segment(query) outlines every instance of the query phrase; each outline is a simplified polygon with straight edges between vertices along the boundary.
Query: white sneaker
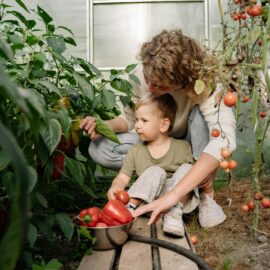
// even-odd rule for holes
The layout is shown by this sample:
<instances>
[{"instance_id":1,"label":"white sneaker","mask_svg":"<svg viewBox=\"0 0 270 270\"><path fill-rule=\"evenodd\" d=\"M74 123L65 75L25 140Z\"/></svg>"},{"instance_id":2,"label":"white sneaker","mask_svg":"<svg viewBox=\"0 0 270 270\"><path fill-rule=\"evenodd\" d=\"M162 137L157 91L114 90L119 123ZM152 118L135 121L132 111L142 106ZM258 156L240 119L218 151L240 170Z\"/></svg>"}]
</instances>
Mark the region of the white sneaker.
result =
<instances>
[{"instance_id":1,"label":"white sneaker","mask_svg":"<svg viewBox=\"0 0 270 270\"><path fill-rule=\"evenodd\" d=\"M216 202L216 201L204 193L201 193L200 196L201 202L200 200L199 209L199 221L201 226L205 228L209 228L217 225L222 223L226 218L226 216L221 207Z\"/></svg>"},{"instance_id":2,"label":"white sneaker","mask_svg":"<svg viewBox=\"0 0 270 270\"><path fill-rule=\"evenodd\" d=\"M185 235L185 231L183 222L182 218L183 210L183 205L182 203L178 203L178 205L174 207L172 207L165 215L164 213L163 222L163 230L164 232L175 236L182 237Z\"/></svg>"}]
</instances>

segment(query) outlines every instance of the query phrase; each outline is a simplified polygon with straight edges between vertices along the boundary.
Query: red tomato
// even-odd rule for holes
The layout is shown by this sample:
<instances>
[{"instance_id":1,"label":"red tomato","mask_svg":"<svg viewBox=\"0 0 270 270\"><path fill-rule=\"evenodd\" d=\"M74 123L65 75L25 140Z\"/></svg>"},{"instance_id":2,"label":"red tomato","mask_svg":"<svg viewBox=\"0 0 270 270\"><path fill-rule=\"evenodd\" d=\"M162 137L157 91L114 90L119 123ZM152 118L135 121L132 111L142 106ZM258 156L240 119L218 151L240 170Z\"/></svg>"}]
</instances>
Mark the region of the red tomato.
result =
<instances>
[{"instance_id":1,"label":"red tomato","mask_svg":"<svg viewBox=\"0 0 270 270\"><path fill-rule=\"evenodd\" d=\"M249 13L248 13L251 17L255 17L261 15L262 8L260 7L262 6L256 5L255 5L249 9Z\"/></svg>"},{"instance_id":2,"label":"red tomato","mask_svg":"<svg viewBox=\"0 0 270 270\"><path fill-rule=\"evenodd\" d=\"M227 158L231 156L231 151L227 148L222 148L221 152L221 156L226 159Z\"/></svg>"},{"instance_id":3,"label":"red tomato","mask_svg":"<svg viewBox=\"0 0 270 270\"><path fill-rule=\"evenodd\" d=\"M249 101L249 96L244 96L243 99L244 104L245 103Z\"/></svg>"},{"instance_id":4,"label":"red tomato","mask_svg":"<svg viewBox=\"0 0 270 270\"><path fill-rule=\"evenodd\" d=\"M254 198L257 200L262 200L264 196L263 195L261 192L257 192L254 194Z\"/></svg>"},{"instance_id":5,"label":"red tomato","mask_svg":"<svg viewBox=\"0 0 270 270\"><path fill-rule=\"evenodd\" d=\"M242 205L241 208L243 212L248 212L249 210L249 209L248 205L244 204L246 205Z\"/></svg>"},{"instance_id":6,"label":"red tomato","mask_svg":"<svg viewBox=\"0 0 270 270\"><path fill-rule=\"evenodd\" d=\"M127 205L130 200L130 198L128 192L124 191L126 190L120 190L122 191L118 191L116 194L116 199L120 201L124 204Z\"/></svg>"},{"instance_id":7,"label":"red tomato","mask_svg":"<svg viewBox=\"0 0 270 270\"><path fill-rule=\"evenodd\" d=\"M230 160L228 163L228 167L229 169L233 169L237 167L237 162L234 160Z\"/></svg>"},{"instance_id":8,"label":"red tomato","mask_svg":"<svg viewBox=\"0 0 270 270\"><path fill-rule=\"evenodd\" d=\"M263 208L270 208L270 199L268 198L263 198L261 201L261 206L262 204Z\"/></svg>"},{"instance_id":9,"label":"red tomato","mask_svg":"<svg viewBox=\"0 0 270 270\"><path fill-rule=\"evenodd\" d=\"M214 137L218 137L220 135L220 131L217 129L213 129L211 133L211 136Z\"/></svg>"},{"instance_id":10,"label":"red tomato","mask_svg":"<svg viewBox=\"0 0 270 270\"><path fill-rule=\"evenodd\" d=\"M240 17L239 14L236 13L232 15L233 20L237 21L237 19L238 21Z\"/></svg>"},{"instance_id":11,"label":"red tomato","mask_svg":"<svg viewBox=\"0 0 270 270\"><path fill-rule=\"evenodd\" d=\"M194 245L198 243L198 239L196 235L191 235L190 238L191 241Z\"/></svg>"},{"instance_id":12,"label":"red tomato","mask_svg":"<svg viewBox=\"0 0 270 270\"><path fill-rule=\"evenodd\" d=\"M265 111L261 111L259 114L259 115L261 118L265 118L266 116L267 115Z\"/></svg>"},{"instance_id":13,"label":"red tomato","mask_svg":"<svg viewBox=\"0 0 270 270\"><path fill-rule=\"evenodd\" d=\"M226 160L222 160L221 162L220 160L220 168L225 169L227 169L229 164L230 163Z\"/></svg>"},{"instance_id":14,"label":"red tomato","mask_svg":"<svg viewBox=\"0 0 270 270\"><path fill-rule=\"evenodd\" d=\"M255 202L251 200L252 201L247 202L246 206L247 205L248 206L249 210L254 210L255 206L256 206Z\"/></svg>"},{"instance_id":15,"label":"red tomato","mask_svg":"<svg viewBox=\"0 0 270 270\"><path fill-rule=\"evenodd\" d=\"M98 222L95 227L108 227L108 225L107 224L102 222Z\"/></svg>"},{"instance_id":16,"label":"red tomato","mask_svg":"<svg viewBox=\"0 0 270 270\"><path fill-rule=\"evenodd\" d=\"M232 107L236 105L237 101L237 95L231 92L232 91L227 91L226 95L224 97L224 104L229 107Z\"/></svg>"},{"instance_id":17,"label":"red tomato","mask_svg":"<svg viewBox=\"0 0 270 270\"><path fill-rule=\"evenodd\" d=\"M246 20L245 19L247 18L247 14L243 12L244 13L242 13L239 15L240 19Z\"/></svg>"}]
</instances>

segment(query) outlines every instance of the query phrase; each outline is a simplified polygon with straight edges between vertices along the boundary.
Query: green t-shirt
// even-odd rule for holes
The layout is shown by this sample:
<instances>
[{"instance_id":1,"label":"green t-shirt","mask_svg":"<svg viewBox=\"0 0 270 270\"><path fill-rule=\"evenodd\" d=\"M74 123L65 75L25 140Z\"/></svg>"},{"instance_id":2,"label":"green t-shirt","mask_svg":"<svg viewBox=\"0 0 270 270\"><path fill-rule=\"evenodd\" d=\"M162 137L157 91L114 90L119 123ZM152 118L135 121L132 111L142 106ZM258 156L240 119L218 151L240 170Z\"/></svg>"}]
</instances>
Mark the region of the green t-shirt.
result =
<instances>
[{"instance_id":1,"label":"green t-shirt","mask_svg":"<svg viewBox=\"0 0 270 270\"><path fill-rule=\"evenodd\" d=\"M166 154L160 158L156 159L152 157L148 149L147 144L141 143L135 145L128 151L127 155L124 160L123 165L120 172L131 177L131 176L135 175L138 177L148 168L154 166L158 166L164 169L167 173L167 177L171 177L179 167L181 165L184 163L193 163L191 148L190 144L186 141L172 138L170 138L171 142L170 147Z\"/></svg>"}]
</instances>

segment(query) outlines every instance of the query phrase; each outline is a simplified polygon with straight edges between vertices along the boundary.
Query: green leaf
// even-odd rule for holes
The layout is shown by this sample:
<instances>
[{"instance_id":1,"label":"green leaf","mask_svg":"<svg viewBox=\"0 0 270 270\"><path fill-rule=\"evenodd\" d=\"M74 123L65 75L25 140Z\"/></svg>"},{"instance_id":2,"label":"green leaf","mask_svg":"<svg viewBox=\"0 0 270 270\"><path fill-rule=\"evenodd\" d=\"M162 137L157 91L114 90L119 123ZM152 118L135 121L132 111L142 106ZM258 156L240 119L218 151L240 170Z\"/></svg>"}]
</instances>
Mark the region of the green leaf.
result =
<instances>
[{"instance_id":1,"label":"green leaf","mask_svg":"<svg viewBox=\"0 0 270 270\"><path fill-rule=\"evenodd\" d=\"M28 229L27 240L31 247L33 247L34 243L36 242L38 233L37 234L37 229L34 225L30 224Z\"/></svg>"},{"instance_id":2,"label":"green leaf","mask_svg":"<svg viewBox=\"0 0 270 270\"><path fill-rule=\"evenodd\" d=\"M37 14L41 17L45 24L46 25L47 25L52 21L53 21L52 17L43 9L38 5L37 8Z\"/></svg>"},{"instance_id":3,"label":"green leaf","mask_svg":"<svg viewBox=\"0 0 270 270\"><path fill-rule=\"evenodd\" d=\"M28 108L30 108L32 112L32 118L37 118L37 114L40 117L44 118L45 117L45 113L44 109L45 103L42 95L39 93L34 89L28 89L18 88L18 92L20 93L21 97L25 98L26 102L27 102Z\"/></svg>"},{"instance_id":4,"label":"green leaf","mask_svg":"<svg viewBox=\"0 0 270 270\"><path fill-rule=\"evenodd\" d=\"M73 75L78 84L83 91L85 96L91 101L93 101L94 97L94 92L92 84L87 81L82 76L75 72L73 72Z\"/></svg>"},{"instance_id":5,"label":"green leaf","mask_svg":"<svg viewBox=\"0 0 270 270\"><path fill-rule=\"evenodd\" d=\"M61 91L52 83L50 81L42 80L38 80L38 83L43 86L47 88L50 91L48 92L53 92L57 94L60 97L62 97Z\"/></svg>"},{"instance_id":6,"label":"green leaf","mask_svg":"<svg viewBox=\"0 0 270 270\"><path fill-rule=\"evenodd\" d=\"M48 26L48 30L52 35L55 31L55 26L52 24L48 24L47 28Z\"/></svg>"},{"instance_id":7,"label":"green leaf","mask_svg":"<svg viewBox=\"0 0 270 270\"><path fill-rule=\"evenodd\" d=\"M130 72L135 69L135 67L138 65L136 64L132 64L128 65L125 69L125 71L129 73Z\"/></svg>"},{"instance_id":8,"label":"green leaf","mask_svg":"<svg viewBox=\"0 0 270 270\"><path fill-rule=\"evenodd\" d=\"M58 120L61 124L62 129L63 133L67 136L71 126L71 119L67 110L60 110L58 111L53 114L54 118L57 118Z\"/></svg>"},{"instance_id":9,"label":"green leaf","mask_svg":"<svg viewBox=\"0 0 270 270\"><path fill-rule=\"evenodd\" d=\"M129 106L129 104L131 100L130 96L120 96L120 100L124 107L126 107L128 104Z\"/></svg>"},{"instance_id":10,"label":"green leaf","mask_svg":"<svg viewBox=\"0 0 270 270\"><path fill-rule=\"evenodd\" d=\"M3 173L3 178L2 183L7 193L12 201L15 195L16 181L15 176L16 175L12 172L7 171Z\"/></svg>"},{"instance_id":11,"label":"green leaf","mask_svg":"<svg viewBox=\"0 0 270 270\"><path fill-rule=\"evenodd\" d=\"M27 20L27 23L28 29L32 29L36 24L36 21L32 20Z\"/></svg>"},{"instance_id":12,"label":"green leaf","mask_svg":"<svg viewBox=\"0 0 270 270\"><path fill-rule=\"evenodd\" d=\"M98 133L107 138L119 144L121 144L121 143L115 133L105 122L98 118L96 118L96 129L97 133Z\"/></svg>"},{"instance_id":13,"label":"green leaf","mask_svg":"<svg viewBox=\"0 0 270 270\"><path fill-rule=\"evenodd\" d=\"M117 78L115 79L110 83L113 88L119 91L126 93L130 92L132 87L130 83L126 80L122 80L122 79Z\"/></svg>"},{"instance_id":14,"label":"green leaf","mask_svg":"<svg viewBox=\"0 0 270 270\"><path fill-rule=\"evenodd\" d=\"M37 192L36 195L36 197L38 201L44 208L48 208L48 203L47 199L43 196L44 195L39 192Z\"/></svg>"},{"instance_id":15,"label":"green leaf","mask_svg":"<svg viewBox=\"0 0 270 270\"><path fill-rule=\"evenodd\" d=\"M27 164L22 152L13 135L9 132L7 128L0 123L0 147L8 154L15 172L16 180L16 187L15 196L12 202L11 212L10 217L10 222L6 232L1 238L0 247L0 269L15 269L17 261L20 255L20 253L23 243L23 239L27 231L28 216L29 208L27 192L29 188L28 185L29 181L32 177L28 169Z\"/></svg>"},{"instance_id":16,"label":"green leaf","mask_svg":"<svg viewBox=\"0 0 270 270\"><path fill-rule=\"evenodd\" d=\"M37 36L33 35L28 35L26 39L27 44L29 44L31 46L37 44L40 40Z\"/></svg>"},{"instance_id":17,"label":"green leaf","mask_svg":"<svg viewBox=\"0 0 270 270\"><path fill-rule=\"evenodd\" d=\"M7 13L14 15L16 17L28 28L29 24L28 26L28 22L26 18L20 13L16 11L7 11Z\"/></svg>"},{"instance_id":18,"label":"green leaf","mask_svg":"<svg viewBox=\"0 0 270 270\"><path fill-rule=\"evenodd\" d=\"M86 227L82 226L80 226L78 231L79 231L78 233L88 239L93 241L95 239L91 236L90 232Z\"/></svg>"},{"instance_id":19,"label":"green leaf","mask_svg":"<svg viewBox=\"0 0 270 270\"><path fill-rule=\"evenodd\" d=\"M0 50L4 53L2 54L6 57L4 58L8 58L11 62L13 62L14 56L12 51L10 47L7 42L0 37Z\"/></svg>"},{"instance_id":20,"label":"green leaf","mask_svg":"<svg viewBox=\"0 0 270 270\"><path fill-rule=\"evenodd\" d=\"M64 38L59 36L50 36L46 38L48 45L52 50L61 55L66 49Z\"/></svg>"},{"instance_id":21,"label":"green leaf","mask_svg":"<svg viewBox=\"0 0 270 270\"><path fill-rule=\"evenodd\" d=\"M45 234L46 237L50 239L52 236L52 230L54 223L54 216L50 215L38 215L40 216L35 216L35 224L43 234Z\"/></svg>"},{"instance_id":22,"label":"green leaf","mask_svg":"<svg viewBox=\"0 0 270 270\"><path fill-rule=\"evenodd\" d=\"M132 74L129 74L128 76L130 80L134 81L136 84L141 85L141 83L139 79L136 75Z\"/></svg>"},{"instance_id":23,"label":"green leaf","mask_svg":"<svg viewBox=\"0 0 270 270\"><path fill-rule=\"evenodd\" d=\"M78 184L82 187L83 185L83 181L84 181L80 165L80 162L76 160L70 158L66 156L65 159L65 168L68 170L72 177L72 180Z\"/></svg>"},{"instance_id":24,"label":"green leaf","mask_svg":"<svg viewBox=\"0 0 270 270\"><path fill-rule=\"evenodd\" d=\"M73 32L68 28L64 26L58 26L57 29L63 29L67 31L74 36Z\"/></svg>"},{"instance_id":25,"label":"green leaf","mask_svg":"<svg viewBox=\"0 0 270 270\"><path fill-rule=\"evenodd\" d=\"M20 5L26 12L30 13L25 4L20 0L15 0L19 6Z\"/></svg>"},{"instance_id":26,"label":"green leaf","mask_svg":"<svg viewBox=\"0 0 270 270\"><path fill-rule=\"evenodd\" d=\"M58 262L56 259L51 259L48 263L46 267L46 270L57 270L61 268L63 266L62 263Z\"/></svg>"},{"instance_id":27,"label":"green leaf","mask_svg":"<svg viewBox=\"0 0 270 270\"><path fill-rule=\"evenodd\" d=\"M30 180L29 178L28 187L28 193L29 195L35 186L37 182L37 173L35 169L33 167L29 166L28 167L29 173L31 176Z\"/></svg>"},{"instance_id":28,"label":"green leaf","mask_svg":"<svg viewBox=\"0 0 270 270\"><path fill-rule=\"evenodd\" d=\"M0 149L0 171L4 170L9 164L10 163L10 159L7 153L4 151Z\"/></svg>"},{"instance_id":29,"label":"green leaf","mask_svg":"<svg viewBox=\"0 0 270 270\"><path fill-rule=\"evenodd\" d=\"M50 119L49 121L48 119L47 125L43 125L40 129L40 134L48 149L50 154L51 155L56 148L60 141L61 135L61 126L59 122L55 119Z\"/></svg>"},{"instance_id":30,"label":"green leaf","mask_svg":"<svg viewBox=\"0 0 270 270\"><path fill-rule=\"evenodd\" d=\"M77 45L74 39L70 37L66 37L65 39L64 37L64 41L69 44L76 46L77 46Z\"/></svg>"},{"instance_id":31,"label":"green leaf","mask_svg":"<svg viewBox=\"0 0 270 270\"><path fill-rule=\"evenodd\" d=\"M92 72L97 75L101 75L101 71L93 65L92 64L88 62L83 59L79 58L75 58L75 59L78 63L88 74L92 75Z\"/></svg>"},{"instance_id":32,"label":"green leaf","mask_svg":"<svg viewBox=\"0 0 270 270\"><path fill-rule=\"evenodd\" d=\"M109 91L104 90L106 91L102 91L102 104L106 105L108 108L113 109L115 107L116 103L116 98L114 92L107 90Z\"/></svg>"},{"instance_id":33,"label":"green leaf","mask_svg":"<svg viewBox=\"0 0 270 270\"><path fill-rule=\"evenodd\" d=\"M59 213L61 214L56 214L55 217L56 222L59 224L61 229L68 241L70 241L72 238L74 231L74 225L72 221L68 215L64 213Z\"/></svg>"},{"instance_id":34,"label":"green leaf","mask_svg":"<svg viewBox=\"0 0 270 270\"><path fill-rule=\"evenodd\" d=\"M10 43L15 44L19 44L23 43L23 39L22 36L21 36L14 34L7 34L8 39Z\"/></svg>"}]
</instances>

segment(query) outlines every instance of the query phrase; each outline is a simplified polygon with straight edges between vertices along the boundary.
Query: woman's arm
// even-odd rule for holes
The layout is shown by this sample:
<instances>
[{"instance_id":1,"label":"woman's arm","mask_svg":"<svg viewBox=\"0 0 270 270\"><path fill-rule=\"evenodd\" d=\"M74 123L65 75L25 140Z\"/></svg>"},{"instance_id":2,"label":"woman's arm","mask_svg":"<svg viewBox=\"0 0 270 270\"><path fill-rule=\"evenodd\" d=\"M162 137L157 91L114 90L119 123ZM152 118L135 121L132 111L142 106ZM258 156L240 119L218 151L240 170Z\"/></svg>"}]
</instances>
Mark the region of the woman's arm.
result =
<instances>
[{"instance_id":1,"label":"woman's arm","mask_svg":"<svg viewBox=\"0 0 270 270\"><path fill-rule=\"evenodd\" d=\"M215 170L219 167L219 161L211 155L204 153L202 153L199 159L192 168L176 186L174 189L167 193L163 196L149 204L143 206L138 208L133 214L134 218L148 212L152 211L151 217L149 221L149 225L156 221L161 213L178 203L180 197L182 197L191 191L196 187L209 175Z\"/></svg>"},{"instance_id":2,"label":"woman's arm","mask_svg":"<svg viewBox=\"0 0 270 270\"><path fill-rule=\"evenodd\" d=\"M222 148L228 148L233 152L236 148L236 137L235 132L236 126L236 122L233 110L229 107L224 104L223 99L220 101L222 89L220 83L214 93L200 104L199 106L203 116L208 126L210 134L213 129L218 129L221 131L221 135L218 137L210 137L209 142L203 151L203 152L213 156L214 157L219 160L223 159L220 154Z\"/></svg>"}]
</instances>

